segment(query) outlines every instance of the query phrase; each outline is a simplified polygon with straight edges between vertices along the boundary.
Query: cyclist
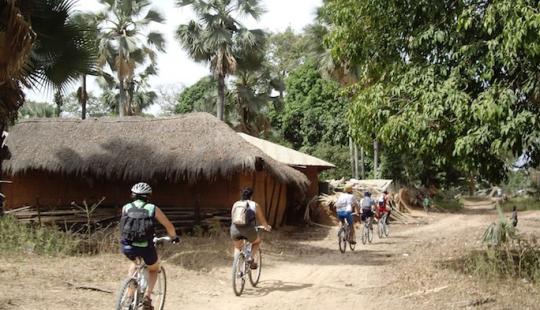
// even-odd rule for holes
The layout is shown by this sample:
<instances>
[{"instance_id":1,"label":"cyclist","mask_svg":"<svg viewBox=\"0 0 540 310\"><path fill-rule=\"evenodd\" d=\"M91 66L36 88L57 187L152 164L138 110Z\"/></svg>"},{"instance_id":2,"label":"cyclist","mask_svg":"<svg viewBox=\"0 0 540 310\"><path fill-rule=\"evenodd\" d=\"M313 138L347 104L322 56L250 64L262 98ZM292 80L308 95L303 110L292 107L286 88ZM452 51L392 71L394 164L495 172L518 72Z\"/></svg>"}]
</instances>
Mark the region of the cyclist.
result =
<instances>
[{"instance_id":1,"label":"cyclist","mask_svg":"<svg viewBox=\"0 0 540 310\"><path fill-rule=\"evenodd\" d=\"M368 218L371 218L370 228L371 229L373 230L373 226L371 224L372 224L374 215L373 210L375 203L371 197L371 193L367 190L364 194L364 198L362 198L360 203L361 207L361 220L366 222Z\"/></svg>"},{"instance_id":2,"label":"cyclist","mask_svg":"<svg viewBox=\"0 0 540 310\"><path fill-rule=\"evenodd\" d=\"M130 277L134 273L136 268L135 259L139 257L142 258L148 269L148 284L143 301L143 310L153 310L151 295L157 280L160 263L153 242L155 219L164 226L173 243L177 243L179 240L174 226L162 211L156 206L150 203L149 200L152 190L148 184L140 182L134 185L131 190L133 201L125 205L122 210L121 229L121 251L132 262L129 268L129 273ZM144 238L133 237L144 235Z\"/></svg>"},{"instance_id":3,"label":"cyclist","mask_svg":"<svg viewBox=\"0 0 540 310\"><path fill-rule=\"evenodd\" d=\"M355 237L355 230L352 212L358 208L358 203L356 199L353 194L353 188L352 184L347 184L344 189L344 193L340 194L336 202L336 212L339 219L342 223L345 219L350 228L351 232L351 239L349 242L352 244L356 244Z\"/></svg>"},{"instance_id":4,"label":"cyclist","mask_svg":"<svg viewBox=\"0 0 540 310\"><path fill-rule=\"evenodd\" d=\"M263 211L259 205L252 200L253 190L248 187L242 188L240 200L235 203L232 208L232 214L235 208L242 207L247 205L246 220L246 225L237 225L231 222L230 231L230 236L233 241L235 258L239 254L242 248L244 239L245 239L252 243L252 259L250 263L250 269L258 269L256 254L258 256L260 246L262 242L256 229L256 222L260 223L266 231L270 231L271 227L267 222Z\"/></svg>"},{"instance_id":5,"label":"cyclist","mask_svg":"<svg viewBox=\"0 0 540 310\"><path fill-rule=\"evenodd\" d=\"M384 196L381 196L378 200L376 206L376 216L377 220L380 220L384 215L384 214L389 212Z\"/></svg>"},{"instance_id":6,"label":"cyclist","mask_svg":"<svg viewBox=\"0 0 540 310\"><path fill-rule=\"evenodd\" d=\"M390 200L391 198L387 190L384 190L383 193L383 197L388 215L387 216L386 220L386 224L389 225L389 221L392 210L392 205Z\"/></svg>"}]
</instances>

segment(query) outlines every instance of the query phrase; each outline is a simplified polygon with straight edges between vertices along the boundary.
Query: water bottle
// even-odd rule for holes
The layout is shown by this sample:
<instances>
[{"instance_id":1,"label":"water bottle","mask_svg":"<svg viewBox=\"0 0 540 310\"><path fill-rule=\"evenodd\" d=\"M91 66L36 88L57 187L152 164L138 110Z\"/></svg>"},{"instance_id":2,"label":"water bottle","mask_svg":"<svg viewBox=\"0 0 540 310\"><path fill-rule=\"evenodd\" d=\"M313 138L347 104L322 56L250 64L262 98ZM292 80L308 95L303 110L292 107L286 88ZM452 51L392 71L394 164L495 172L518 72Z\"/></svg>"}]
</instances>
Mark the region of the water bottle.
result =
<instances>
[{"instance_id":1,"label":"water bottle","mask_svg":"<svg viewBox=\"0 0 540 310\"><path fill-rule=\"evenodd\" d=\"M139 284L140 290L141 292L145 292L148 282L148 276L149 276L147 267L146 269L145 267L141 272L140 275Z\"/></svg>"},{"instance_id":2,"label":"water bottle","mask_svg":"<svg viewBox=\"0 0 540 310\"><path fill-rule=\"evenodd\" d=\"M251 260L251 248L252 248L251 244L249 244L245 246L245 251L244 251L246 259Z\"/></svg>"}]
</instances>

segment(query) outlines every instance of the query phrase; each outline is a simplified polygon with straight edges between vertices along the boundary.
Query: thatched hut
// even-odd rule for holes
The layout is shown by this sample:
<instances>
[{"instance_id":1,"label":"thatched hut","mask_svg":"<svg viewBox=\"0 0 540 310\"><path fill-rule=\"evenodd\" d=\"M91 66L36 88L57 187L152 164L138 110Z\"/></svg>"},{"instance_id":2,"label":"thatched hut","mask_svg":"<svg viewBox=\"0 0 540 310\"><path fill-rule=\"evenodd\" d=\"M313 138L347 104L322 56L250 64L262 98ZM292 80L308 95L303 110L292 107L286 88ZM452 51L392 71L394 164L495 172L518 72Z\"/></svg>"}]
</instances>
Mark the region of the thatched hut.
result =
<instances>
[{"instance_id":1,"label":"thatched hut","mask_svg":"<svg viewBox=\"0 0 540 310\"><path fill-rule=\"evenodd\" d=\"M303 174L273 159L240 137L224 123L207 113L193 113L169 118L144 118L138 117L89 119L85 120L63 119L39 119L23 121L13 127L6 141L8 155L2 164L3 178L13 182L2 186L2 190L6 195L8 208L39 204L45 206L69 205L73 201L96 201L105 196L103 205L119 207L128 201L130 189L134 182L146 181L154 188L152 201L158 205L184 209L229 209L233 202L238 199L240 187L251 186L255 189L255 198L265 210L271 224L278 226L282 223L286 210L287 187L292 185L296 189L305 190L309 183Z\"/></svg>"},{"instance_id":2,"label":"thatched hut","mask_svg":"<svg viewBox=\"0 0 540 310\"><path fill-rule=\"evenodd\" d=\"M333 164L318 158L295 150L272 142L254 137L243 133L238 134L245 140L258 148L270 157L279 162L294 168L306 175L309 181L309 185L306 193L308 200L315 196L319 195L319 173L325 170L335 168Z\"/></svg>"}]
</instances>

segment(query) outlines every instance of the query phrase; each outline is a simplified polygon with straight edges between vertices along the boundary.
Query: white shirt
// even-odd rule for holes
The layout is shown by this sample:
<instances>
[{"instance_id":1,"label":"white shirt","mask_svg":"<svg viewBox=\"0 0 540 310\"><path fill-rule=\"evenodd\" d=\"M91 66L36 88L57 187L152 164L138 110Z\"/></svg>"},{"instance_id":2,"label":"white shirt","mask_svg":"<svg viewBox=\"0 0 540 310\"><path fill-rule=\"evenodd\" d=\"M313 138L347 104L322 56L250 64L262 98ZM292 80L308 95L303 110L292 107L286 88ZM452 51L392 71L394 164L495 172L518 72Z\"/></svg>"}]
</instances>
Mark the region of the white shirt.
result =
<instances>
[{"instance_id":1,"label":"white shirt","mask_svg":"<svg viewBox=\"0 0 540 310\"><path fill-rule=\"evenodd\" d=\"M347 193L341 193L336 202L336 211L341 212L345 211L348 212L352 212L352 205L356 203L356 199L353 194Z\"/></svg>"},{"instance_id":2,"label":"white shirt","mask_svg":"<svg viewBox=\"0 0 540 310\"><path fill-rule=\"evenodd\" d=\"M371 207L375 204L371 197L363 197L361 201L361 208L364 209L371 209Z\"/></svg>"}]
</instances>

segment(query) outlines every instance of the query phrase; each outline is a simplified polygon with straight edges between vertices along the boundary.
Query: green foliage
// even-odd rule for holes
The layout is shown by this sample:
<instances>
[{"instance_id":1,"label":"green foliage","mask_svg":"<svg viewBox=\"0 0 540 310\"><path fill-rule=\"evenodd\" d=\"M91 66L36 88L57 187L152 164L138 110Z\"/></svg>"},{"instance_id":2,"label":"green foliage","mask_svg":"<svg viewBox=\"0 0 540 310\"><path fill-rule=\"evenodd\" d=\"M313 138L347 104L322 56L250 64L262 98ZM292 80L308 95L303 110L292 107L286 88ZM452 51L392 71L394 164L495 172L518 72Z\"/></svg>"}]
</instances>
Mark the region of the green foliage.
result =
<instances>
[{"instance_id":1,"label":"green foliage","mask_svg":"<svg viewBox=\"0 0 540 310\"><path fill-rule=\"evenodd\" d=\"M36 227L22 224L17 222L15 218L11 216L0 217L0 250L3 252L9 252L32 253L50 255L70 255L78 253L79 241L74 234L57 231L55 228L45 227Z\"/></svg>"},{"instance_id":2,"label":"green foliage","mask_svg":"<svg viewBox=\"0 0 540 310\"><path fill-rule=\"evenodd\" d=\"M528 153L536 164L540 158L540 140L538 116L540 112L540 84L536 73L540 62L540 25L537 21L540 15L535 1L522 1L498 0L487 3L482 1L430 1L428 5L424 1L402 2L398 1L364 2L349 0L327 0L322 12L333 27L326 39L335 59L356 65L360 80L350 91L355 98L348 116L356 139L367 146L375 137L418 163L425 163L425 167L435 179L443 172L442 181L455 181L461 176L469 178L481 177L493 182L501 182L506 176L505 156L511 151L517 156ZM429 183L435 180L422 180Z\"/></svg>"},{"instance_id":3,"label":"green foliage","mask_svg":"<svg viewBox=\"0 0 540 310\"><path fill-rule=\"evenodd\" d=\"M343 177L347 177L351 175L351 170L349 148L348 146L337 145L333 145L325 143L320 143L314 146L309 146L301 148L300 151L301 151L334 164L336 167L333 169L325 170L319 174L319 180L335 179L339 179Z\"/></svg>"},{"instance_id":4,"label":"green foliage","mask_svg":"<svg viewBox=\"0 0 540 310\"><path fill-rule=\"evenodd\" d=\"M283 113L281 118L283 134L286 140L290 141L295 149L302 147L311 147L321 143L333 145L346 145L348 141L347 137L348 127L346 119L347 100L340 93L339 85L335 82L323 79L313 62L309 62L298 68L290 74L286 81L287 94Z\"/></svg>"},{"instance_id":5,"label":"green foliage","mask_svg":"<svg viewBox=\"0 0 540 310\"><path fill-rule=\"evenodd\" d=\"M497 210L499 215L499 220L489 225L485 231L482 237L482 242L486 244L491 247L500 247L506 245L512 241L517 239L516 230L509 221L505 218L501 208L497 206Z\"/></svg>"},{"instance_id":6,"label":"green foliage","mask_svg":"<svg viewBox=\"0 0 540 310\"><path fill-rule=\"evenodd\" d=\"M540 210L540 198L536 197L517 197L508 199L501 204L501 208L505 211L508 212L512 211L515 206L517 211Z\"/></svg>"},{"instance_id":7,"label":"green foliage","mask_svg":"<svg viewBox=\"0 0 540 310\"><path fill-rule=\"evenodd\" d=\"M55 117L55 107L49 103L43 102L27 101L22 108L18 110L18 120L30 118L48 118Z\"/></svg>"},{"instance_id":8,"label":"green foliage","mask_svg":"<svg viewBox=\"0 0 540 310\"><path fill-rule=\"evenodd\" d=\"M86 105L87 113L88 117L99 117L106 116L112 114L113 109L108 104L107 100L102 100L102 98L97 97L92 93L88 93L88 97ZM67 113L72 117L80 117L81 113L81 106L78 100L77 93L72 93L64 98L63 111ZM116 102L114 102L112 107L116 106Z\"/></svg>"},{"instance_id":9,"label":"green foliage","mask_svg":"<svg viewBox=\"0 0 540 310\"><path fill-rule=\"evenodd\" d=\"M184 89L179 96L177 104L175 108L176 113L205 112L211 113L215 111L215 107L217 100L217 85L215 79L210 76L202 78L191 86Z\"/></svg>"}]
</instances>

